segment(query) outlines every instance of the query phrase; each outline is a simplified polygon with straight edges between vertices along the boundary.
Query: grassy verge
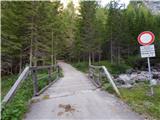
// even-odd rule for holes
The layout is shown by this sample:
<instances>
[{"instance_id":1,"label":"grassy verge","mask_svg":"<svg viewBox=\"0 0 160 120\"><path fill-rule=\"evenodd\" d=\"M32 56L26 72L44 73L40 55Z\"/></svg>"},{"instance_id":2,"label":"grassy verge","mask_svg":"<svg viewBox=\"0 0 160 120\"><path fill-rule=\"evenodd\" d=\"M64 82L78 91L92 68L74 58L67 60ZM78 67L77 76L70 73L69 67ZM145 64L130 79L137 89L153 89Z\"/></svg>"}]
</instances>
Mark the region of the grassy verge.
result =
<instances>
[{"instance_id":1,"label":"grassy verge","mask_svg":"<svg viewBox=\"0 0 160 120\"><path fill-rule=\"evenodd\" d=\"M77 63L73 63L72 66L83 72L88 72L88 62L81 62Z\"/></svg>"},{"instance_id":2,"label":"grassy verge","mask_svg":"<svg viewBox=\"0 0 160 120\"><path fill-rule=\"evenodd\" d=\"M27 110L28 102L31 97L32 97L33 93L33 87L31 79L27 79L27 80L23 82L13 98L5 107L2 111L1 114L1 119L4 120L21 120L24 114ZM6 86L6 84L8 85L10 83L10 79L11 79L10 77L8 81L7 79L5 80L1 80L3 81L2 84L2 94L3 94L10 89L12 85L13 84L10 84L11 86Z\"/></svg>"},{"instance_id":3,"label":"grassy verge","mask_svg":"<svg viewBox=\"0 0 160 120\"><path fill-rule=\"evenodd\" d=\"M92 65L102 65L106 67L109 71L111 74L118 74L125 73L127 69L130 69L131 67L125 64L121 64L117 65L118 64L112 64L108 61L99 61L101 62L97 62Z\"/></svg>"},{"instance_id":4,"label":"grassy verge","mask_svg":"<svg viewBox=\"0 0 160 120\"><path fill-rule=\"evenodd\" d=\"M130 89L125 88L121 88L120 91L122 95L122 99L131 106L131 108L137 112L145 115L153 117L153 119L155 119L159 120L160 118L160 86L155 86L154 88L154 92L155 92L154 96L149 96L148 94L150 89L147 84L140 84Z\"/></svg>"},{"instance_id":5,"label":"grassy verge","mask_svg":"<svg viewBox=\"0 0 160 120\"><path fill-rule=\"evenodd\" d=\"M22 82L22 83L16 93L15 96L13 96L12 100L8 103L2 111L1 114L1 119L4 120L21 120L28 109L28 103L31 98L32 98L33 94L33 85L32 81L31 76L29 78ZM3 98L12 86L16 80L18 76L16 75L11 75L13 76L2 77L2 81L1 85L2 91L1 90L2 95L2 99ZM40 90L48 84L48 73L46 72L42 72L37 76L43 77L45 78L38 81L39 90ZM56 76L57 75L52 75L52 80L55 80ZM62 75L62 71L60 71L60 78ZM47 76L45 77L43 76Z\"/></svg>"},{"instance_id":6,"label":"grassy verge","mask_svg":"<svg viewBox=\"0 0 160 120\"><path fill-rule=\"evenodd\" d=\"M101 62L96 62L91 64L96 65L102 66L101 65L107 66L106 67L111 73L112 74L117 74L124 73L126 70L131 68L131 67L125 64L118 65L116 64L111 64L110 62L106 61L99 61ZM86 72L88 71L88 62L82 62L78 63L73 63L72 65L76 68L81 71Z\"/></svg>"},{"instance_id":7,"label":"grassy verge","mask_svg":"<svg viewBox=\"0 0 160 120\"><path fill-rule=\"evenodd\" d=\"M148 94L150 90L148 83L141 83L143 84L138 84L132 88L128 89L129 88L121 88L119 89L122 96L121 99L127 103L133 110L139 113L147 116L151 118L151 119L160 120L160 85L158 85L154 87L155 95L153 96L149 96ZM109 63L110 62L104 61L99 62L101 63L95 63L95 65L103 65L107 67L109 71L113 74L119 74L124 72L131 67L128 66L126 65L117 66ZM115 93L112 87L109 83L105 82L104 81L102 88L107 91L113 94L115 94ZM72 65L77 68L79 70L85 72L88 68L89 67L85 64L83 63L79 63L76 65L77 64Z\"/></svg>"},{"instance_id":8,"label":"grassy verge","mask_svg":"<svg viewBox=\"0 0 160 120\"><path fill-rule=\"evenodd\" d=\"M9 76L5 76L1 78L1 89L2 87L1 92L1 98L2 100L5 95L9 90L12 85L13 85L17 78L17 75L11 75Z\"/></svg>"}]
</instances>

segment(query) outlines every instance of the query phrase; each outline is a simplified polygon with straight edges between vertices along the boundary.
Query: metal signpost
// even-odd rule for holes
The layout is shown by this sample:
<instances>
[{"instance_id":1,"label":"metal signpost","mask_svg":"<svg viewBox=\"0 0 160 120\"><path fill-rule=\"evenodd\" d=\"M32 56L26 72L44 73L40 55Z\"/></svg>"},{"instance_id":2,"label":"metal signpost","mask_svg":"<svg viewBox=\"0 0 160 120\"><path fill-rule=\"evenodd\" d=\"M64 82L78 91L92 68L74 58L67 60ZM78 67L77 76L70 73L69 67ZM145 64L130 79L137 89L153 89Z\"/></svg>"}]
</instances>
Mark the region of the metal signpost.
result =
<instances>
[{"instance_id":1,"label":"metal signpost","mask_svg":"<svg viewBox=\"0 0 160 120\"><path fill-rule=\"evenodd\" d=\"M149 77L151 89L151 93L153 96L154 92L153 89L153 85L157 84L155 83L157 82L153 79L152 78L151 68L150 63L150 57L155 57L155 50L154 45L150 45L154 42L155 37L153 33L149 31L145 31L141 33L140 33L137 39L138 39L138 42L142 45L144 46L140 46L141 57L143 58L147 58L148 66Z\"/></svg>"}]
</instances>

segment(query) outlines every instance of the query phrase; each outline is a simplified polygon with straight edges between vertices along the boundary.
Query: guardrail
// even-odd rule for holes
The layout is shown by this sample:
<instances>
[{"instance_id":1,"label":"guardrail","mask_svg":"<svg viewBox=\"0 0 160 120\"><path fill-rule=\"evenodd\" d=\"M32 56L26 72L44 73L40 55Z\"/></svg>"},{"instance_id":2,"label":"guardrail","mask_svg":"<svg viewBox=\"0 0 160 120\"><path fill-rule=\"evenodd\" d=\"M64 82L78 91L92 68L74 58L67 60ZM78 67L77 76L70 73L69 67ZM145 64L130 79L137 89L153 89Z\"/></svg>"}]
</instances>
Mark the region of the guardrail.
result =
<instances>
[{"instance_id":1,"label":"guardrail","mask_svg":"<svg viewBox=\"0 0 160 120\"><path fill-rule=\"evenodd\" d=\"M94 83L97 87L101 87L102 85L102 77L106 77L108 79L114 90L117 94L119 96L121 96L119 91L116 85L113 80L111 75L105 66L97 66L89 65L89 76L94 82Z\"/></svg>"},{"instance_id":2,"label":"guardrail","mask_svg":"<svg viewBox=\"0 0 160 120\"><path fill-rule=\"evenodd\" d=\"M59 78L59 74L60 72L58 64L57 66L43 66L31 67L31 72L33 83L34 88L33 86L34 90L34 96L36 96L40 94L45 90L53 83L56 82L57 79ZM47 76L45 76L38 78L37 75L38 70L45 70L43 69L48 69L48 81L48 85L44 87L44 88L39 91L38 85L38 81L47 77ZM52 79L52 75L56 73L57 74L56 79L56 80L53 81L55 82L52 82L51 77ZM53 72L53 68L57 68L55 70L55 72Z\"/></svg>"},{"instance_id":3,"label":"guardrail","mask_svg":"<svg viewBox=\"0 0 160 120\"><path fill-rule=\"evenodd\" d=\"M23 81L31 74L33 82L34 97L35 96L36 96L40 94L52 84L57 80L58 80L60 72L60 69L58 65L53 65L55 66L44 66L30 67L26 67L20 75L14 84L9 91L5 96L3 100L2 99L2 104L3 106L7 104L12 98L16 92ZM38 80L46 78L47 76L48 78L48 83L44 88L39 91L38 84ZM48 69L48 74L49 75L38 78L37 76L38 70L45 70L43 69ZM52 75L55 74L56 72L56 80L52 81ZM55 72L52 71L56 70L55 71Z\"/></svg>"}]
</instances>

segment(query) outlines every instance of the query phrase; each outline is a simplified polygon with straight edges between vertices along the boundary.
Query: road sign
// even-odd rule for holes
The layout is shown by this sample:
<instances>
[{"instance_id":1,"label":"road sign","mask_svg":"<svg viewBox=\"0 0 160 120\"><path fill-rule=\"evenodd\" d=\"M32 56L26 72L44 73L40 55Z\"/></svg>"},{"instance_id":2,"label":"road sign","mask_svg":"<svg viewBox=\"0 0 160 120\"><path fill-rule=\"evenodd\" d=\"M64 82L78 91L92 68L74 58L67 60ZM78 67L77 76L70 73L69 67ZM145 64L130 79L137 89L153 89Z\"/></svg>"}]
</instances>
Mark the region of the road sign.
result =
<instances>
[{"instance_id":1,"label":"road sign","mask_svg":"<svg viewBox=\"0 0 160 120\"><path fill-rule=\"evenodd\" d=\"M139 44L143 45L143 46L152 44L154 41L155 37L153 33L149 31L145 31L141 33L140 33L137 39L138 39Z\"/></svg>"},{"instance_id":2,"label":"road sign","mask_svg":"<svg viewBox=\"0 0 160 120\"><path fill-rule=\"evenodd\" d=\"M137 39L139 43L140 44L144 46L140 46L141 57L143 58L147 58L148 66L148 71L149 75L148 73L149 76L151 89L151 93L152 95L154 94L152 85L153 85L152 75L151 70L150 61L150 57L155 57L155 50L154 45L150 45L154 42L155 37L153 33L149 31L145 31L141 33L140 33Z\"/></svg>"},{"instance_id":3,"label":"road sign","mask_svg":"<svg viewBox=\"0 0 160 120\"><path fill-rule=\"evenodd\" d=\"M155 50L154 45L149 45L145 46L140 46L141 57L143 58L150 57L155 57Z\"/></svg>"}]
</instances>

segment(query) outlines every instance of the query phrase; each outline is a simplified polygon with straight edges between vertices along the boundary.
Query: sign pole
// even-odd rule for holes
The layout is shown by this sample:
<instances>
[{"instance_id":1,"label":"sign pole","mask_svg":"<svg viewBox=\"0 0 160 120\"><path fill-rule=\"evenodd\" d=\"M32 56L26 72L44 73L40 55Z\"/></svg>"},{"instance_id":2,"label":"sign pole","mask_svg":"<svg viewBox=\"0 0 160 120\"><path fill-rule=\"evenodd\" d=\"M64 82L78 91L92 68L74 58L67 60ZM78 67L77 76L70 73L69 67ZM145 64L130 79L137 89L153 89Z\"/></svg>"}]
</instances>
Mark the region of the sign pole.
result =
<instances>
[{"instance_id":1,"label":"sign pole","mask_svg":"<svg viewBox=\"0 0 160 120\"><path fill-rule=\"evenodd\" d=\"M151 95L152 95L154 94L153 85L156 85L156 81L153 79L152 78L151 68L150 63L150 57L155 57L155 50L154 45L151 44L154 42L155 37L153 33L149 31L144 31L140 33L137 39L139 43L140 44L143 46L140 46L141 57L143 58L147 58L148 66L148 72L150 84L151 91Z\"/></svg>"},{"instance_id":2,"label":"sign pole","mask_svg":"<svg viewBox=\"0 0 160 120\"><path fill-rule=\"evenodd\" d=\"M149 77L151 89L151 95L155 94L154 93L153 88L151 84L152 76L150 63L150 59L151 58L147 57L148 67Z\"/></svg>"}]
</instances>

